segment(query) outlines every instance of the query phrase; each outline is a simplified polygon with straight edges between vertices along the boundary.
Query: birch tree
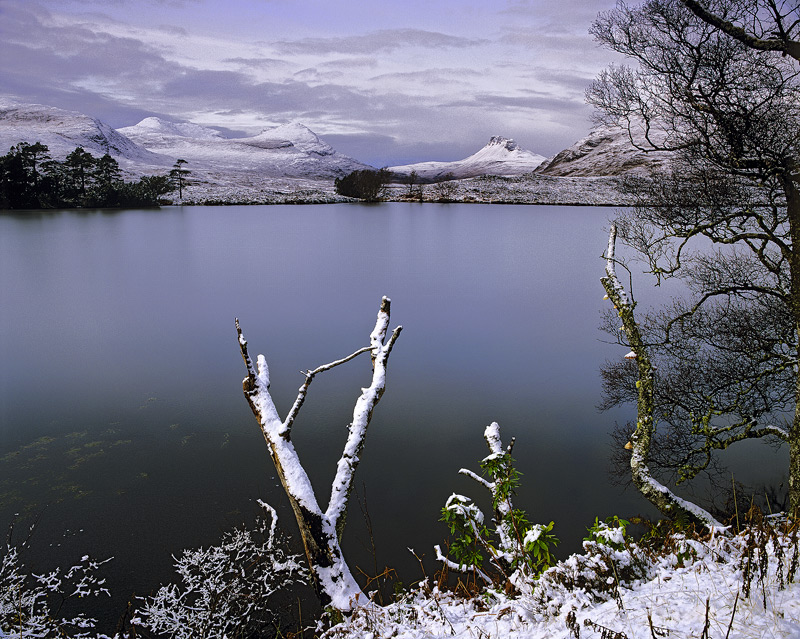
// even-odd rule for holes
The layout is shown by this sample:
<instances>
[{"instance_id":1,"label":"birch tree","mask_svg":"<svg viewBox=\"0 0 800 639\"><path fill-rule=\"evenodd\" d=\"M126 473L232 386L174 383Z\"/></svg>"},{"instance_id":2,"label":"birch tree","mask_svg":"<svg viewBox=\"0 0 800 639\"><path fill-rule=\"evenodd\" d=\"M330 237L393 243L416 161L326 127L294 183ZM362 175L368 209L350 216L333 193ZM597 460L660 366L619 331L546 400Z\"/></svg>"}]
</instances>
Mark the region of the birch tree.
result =
<instances>
[{"instance_id":1,"label":"birch tree","mask_svg":"<svg viewBox=\"0 0 800 639\"><path fill-rule=\"evenodd\" d=\"M591 29L599 42L636 63L635 67L613 66L602 73L587 92L588 101L597 107L600 122L628 131L632 143L645 151L672 151L673 169L636 188L640 200L620 226L620 238L640 252L657 278L680 277L703 270L710 275L697 290L696 302L674 313L666 338L673 338L680 326L733 309L744 318L758 317L757 305L771 306L769 320L776 326L789 317L793 327L779 339L763 341L737 355L740 364L716 372L735 375L717 391L710 385L701 405L688 407L707 424L699 423L698 434L706 455L739 441L762 437L777 438L788 446L789 509L800 513L800 374L798 352L800 329L800 69L795 56L798 28L796 3L770 0L647 0L637 7L622 1L611 11L601 14ZM784 388L787 376L791 384L790 395L769 390ZM752 400L760 391L767 403L757 407ZM719 331L713 340L724 347L725 332ZM714 428L726 419L732 428ZM754 378L738 374L755 370ZM714 323L705 322L705 329L714 329ZM731 392L741 394L730 402Z\"/></svg>"},{"instance_id":2,"label":"birch tree","mask_svg":"<svg viewBox=\"0 0 800 639\"><path fill-rule=\"evenodd\" d=\"M346 510L356 471L374 409L384 393L388 358L403 327L398 326L389 335L390 299L383 297L375 326L369 337L370 344L347 356L303 373L305 379L287 416L281 419L269 391L270 379L266 358L260 354L254 367L238 319L236 325L240 349L247 371L243 384L244 394L260 426L277 473L295 514L315 590L323 606L331 606L344 612L367 602L343 556L340 544L345 524ZM309 387L316 376L354 359L363 353L370 353L373 371L371 382L361 393L356 402L343 451L339 459L326 510L322 509L291 439L292 428L305 400Z\"/></svg>"},{"instance_id":3,"label":"birch tree","mask_svg":"<svg viewBox=\"0 0 800 639\"><path fill-rule=\"evenodd\" d=\"M710 513L695 504L679 497L654 477L650 470L648 463L657 426L654 406L655 382L653 368L646 345L635 318L634 310L635 304L629 296L616 273L615 247L617 234L616 226L611 226L606 257L606 277L600 279L608 297L617 309L631 352L626 357L635 360L638 373L635 385L637 392L637 419L635 429L630 438L632 446L630 465L633 483L645 498L649 500L663 515L671 519L682 518L706 528L724 528Z\"/></svg>"}]
</instances>

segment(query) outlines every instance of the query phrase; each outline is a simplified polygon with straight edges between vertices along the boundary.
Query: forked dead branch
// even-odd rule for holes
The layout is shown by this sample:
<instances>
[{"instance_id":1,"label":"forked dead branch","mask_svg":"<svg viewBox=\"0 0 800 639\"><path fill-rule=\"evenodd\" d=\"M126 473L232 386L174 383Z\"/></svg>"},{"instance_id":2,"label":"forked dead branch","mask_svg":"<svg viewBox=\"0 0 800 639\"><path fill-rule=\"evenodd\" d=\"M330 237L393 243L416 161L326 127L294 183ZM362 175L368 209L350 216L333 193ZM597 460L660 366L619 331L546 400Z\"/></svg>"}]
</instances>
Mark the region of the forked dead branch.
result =
<instances>
[{"instance_id":1,"label":"forked dead branch","mask_svg":"<svg viewBox=\"0 0 800 639\"><path fill-rule=\"evenodd\" d=\"M387 338L390 319L390 298L383 297L369 344L345 357L305 372L305 379L286 418L281 420L269 391L270 385L269 371L265 357L259 354L256 367L250 358L238 319L236 324L240 348L248 373L243 382L244 394L259 423L280 480L295 513L312 577L312 583L323 606L330 605L339 610L349 610L368 601L355 580L342 554L340 542L344 527L347 504L353 485L354 476L374 409L384 393L388 358L402 327L398 325ZM371 383L363 389L355 405L346 443L338 462L327 508L322 511L308 476L291 441L291 429L304 402L309 387L315 376L347 362L366 352L371 354L373 372Z\"/></svg>"}]
</instances>

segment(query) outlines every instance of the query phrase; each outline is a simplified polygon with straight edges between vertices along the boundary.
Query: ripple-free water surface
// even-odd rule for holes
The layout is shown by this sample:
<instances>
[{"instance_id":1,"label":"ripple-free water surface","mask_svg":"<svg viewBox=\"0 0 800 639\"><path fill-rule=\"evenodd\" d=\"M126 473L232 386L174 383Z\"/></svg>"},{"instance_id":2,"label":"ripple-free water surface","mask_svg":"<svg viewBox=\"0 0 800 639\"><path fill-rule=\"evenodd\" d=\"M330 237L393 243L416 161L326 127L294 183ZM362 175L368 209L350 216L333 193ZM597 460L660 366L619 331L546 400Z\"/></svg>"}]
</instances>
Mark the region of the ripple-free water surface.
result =
<instances>
[{"instance_id":1,"label":"ripple-free water surface","mask_svg":"<svg viewBox=\"0 0 800 639\"><path fill-rule=\"evenodd\" d=\"M392 324L405 326L390 359L386 394L376 410L355 484L371 515L378 566L396 566L407 583L422 576L407 547L427 556L447 534L438 512L452 491L482 497L481 488L457 472L462 466L476 469L486 450L481 434L488 423L498 420L504 440L516 437L514 455L524 476L517 502L536 522L555 520L563 551L573 551L595 516L628 515L647 509L634 490L622 494L607 481L608 430L629 413L598 414L600 364L625 350L601 342L603 252L612 209L534 206L384 204L377 206L176 207L158 210L0 215L0 523L42 512L37 538L42 564L83 555L116 556L109 568L111 587L123 603L132 593L145 594L171 576L171 555L183 548L213 543L221 532L255 515L257 497L279 506L287 532L295 526L254 419L240 390L244 372L233 321L239 317L252 354L267 355L276 404L285 413L302 381L298 371L340 358L367 344L382 295L392 297ZM358 389L369 382L369 357L363 357L315 379L293 437L323 505ZM370 543L360 508L352 507L344 544L350 561L371 570ZM113 616L122 611L117 600L96 603Z\"/></svg>"}]
</instances>

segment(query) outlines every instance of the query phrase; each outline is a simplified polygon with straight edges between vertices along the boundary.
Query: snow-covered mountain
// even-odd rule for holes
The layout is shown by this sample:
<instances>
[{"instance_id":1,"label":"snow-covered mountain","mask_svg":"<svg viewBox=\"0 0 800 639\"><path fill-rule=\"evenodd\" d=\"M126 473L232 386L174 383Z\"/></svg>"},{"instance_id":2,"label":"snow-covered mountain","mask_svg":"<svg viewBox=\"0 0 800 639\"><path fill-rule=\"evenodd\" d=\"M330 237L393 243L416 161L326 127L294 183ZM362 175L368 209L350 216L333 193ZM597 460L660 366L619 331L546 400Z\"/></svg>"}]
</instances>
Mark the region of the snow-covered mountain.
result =
<instances>
[{"instance_id":1,"label":"snow-covered mountain","mask_svg":"<svg viewBox=\"0 0 800 639\"><path fill-rule=\"evenodd\" d=\"M486 175L499 176L512 176L530 173L545 160L544 156L520 148L514 140L499 136L493 136L487 145L474 154L460 161L446 162L427 162L389 167L389 171L397 175L406 176L415 170L420 179L433 181L438 180L449 174L456 178L466 178Z\"/></svg>"},{"instance_id":2,"label":"snow-covered mountain","mask_svg":"<svg viewBox=\"0 0 800 639\"><path fill-rule=\"evenodd\" d=\"M199 168L246 172L256 172L264 176L329 179L357 170L372 168L338 152L302 124L293 123L266 130L256 136L244 138L224 138L218 131L192 123L178 123L150 117L135 125L119 129L120 133L153 152L187 160L192 168Z\"/></svg>"},{"instance_id":3,"label":"snow-covered mountain","mask_svg":"<svg viewBox=\"0 0 800 639\"><path fill-rule=\"evenodd\" d=\"M593 131L570 147L562 151L544 162L536 169L536 173L560 177L581 177L614 176L626 174L646 174L653 168L657 168L668 164L670 160L669 154L664 152L646 152L639 150L633 146L627 131L602 127ZM646 147L646 143L641 139L641 146Z\"/></svg>"},{"instance_id":4,"label":"snow-covered mountain","mask_svg":"<svg viewBox=\"0 0 800 639\"><path fill-rule=\"evenodd\" d=\"M99 157L107 153L126 164L167 165L174 161L145 149L101 121L80 113L37 104L23 104L0 98L0 154L6 154L10 147L21 142L35 143L40 142L48 147L51 157L62 159L80 145L92 155Z\"/></svg>"}]
</instances>

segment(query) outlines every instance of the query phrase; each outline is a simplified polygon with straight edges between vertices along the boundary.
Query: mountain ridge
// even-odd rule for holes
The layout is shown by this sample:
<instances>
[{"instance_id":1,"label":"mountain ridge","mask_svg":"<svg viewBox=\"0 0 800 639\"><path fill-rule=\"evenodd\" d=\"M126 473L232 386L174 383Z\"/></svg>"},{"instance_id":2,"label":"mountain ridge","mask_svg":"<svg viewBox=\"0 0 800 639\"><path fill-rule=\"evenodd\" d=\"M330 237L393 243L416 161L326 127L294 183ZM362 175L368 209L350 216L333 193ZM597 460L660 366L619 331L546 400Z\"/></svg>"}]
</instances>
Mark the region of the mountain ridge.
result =
<instances>
[{"instance_id":1,"label":"mountain ridge","mask_svg":"<svg viewBox=\"0 0 800 639\"><path fill-rule=\"evenodd\" d=\"M437 181L451 176L456 179L460 179L485 175L502 176L515 176L529 173L547 159L543 156L523 149L512 139L501 136L492 136L486 145L470 156L461 160L449 162L432 161L388 167L391 173L402 178L409 176L413 170L422 181Z\"/></svg>"},{"instance_id":2,"label":"mountain ridge","mask_svg":"<svg viewBox=\"0 0 800 639\"><path fill-rule=\"evenodd\" d=\"M172 122L156 118L147 118L135 125L118 129L121 133L143 147L157 153L183 159L198 168L256 172L268 177L332 179L356 170L368 169L372 167L340 153L323 141L307 127L299 123L286 124L265 130L255 136L240 138L225 138L216 130L191 123Z\"/></svg>"},{"instance_id":3,"label":"mountain ridge","mask_svg":"<svg viewBox=\"0 0 800 639\"><path fill-rule=\"evenodd\" d=\"M145 149L100 120L81 113L38 104L24 104L0 98L0 150L3 154L12 146L22 142L34 143L39 142L47 146L52 157L64 157L80 145L92 155L101 156L107 153L129 165L140 164L155 166L170 165L171 160Z\"/></svg>"},{"instance_id":4,"label":"mountain ridge","mask_svg":"<svg viewBox=\"0 0 800 639\"><path fill-rule=\"evenodd\" d=\"M218 130L190 122L180 122L152 116L132 126L114 129L100 120L81 113L38 104L23 104L0 96L0 154L19 142L46 144L53 158L62 158L79 146L98 157L108 152L129 172L147 173L162 172L179 158L187 160L196 178L223 184L228 181L256 186L259 180L280 179L331 180L356 170L374 169L368 165L338 152L302 123L294 122L266 129L253 136L227 139ZM626 131L600 126L571 146L548 158L521 148L511 137L493 136L486 145L467 158L452 162L434 161L388 167L394 181L403 182L415 170L420 183L452 178L459 179L483 176L518 177L534 173L550 177L599 177L643 174L669 163L669 153L643 152L632 145Z\"/></svg>"},{"instance_id":5,"label":"mountain ridge","mask_svg":"<svg viewBox=\"0 0 800 639\"><path fill-rule=\"evenodd\" d=\"M649 145L643 138L632 140L627 130L608 127L598 127L566 149L543 162L534 172L553 177L585 177L633 175L648 175L652 169L668 166L670 160L670 153L661 151L643 151Z\"/></svg>"}]
</instances>

